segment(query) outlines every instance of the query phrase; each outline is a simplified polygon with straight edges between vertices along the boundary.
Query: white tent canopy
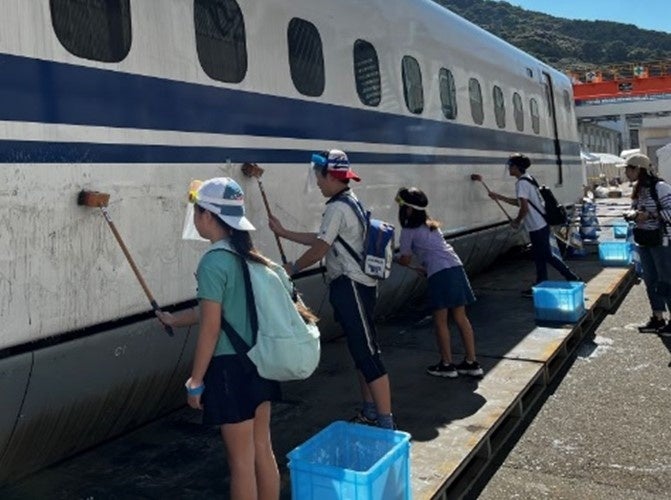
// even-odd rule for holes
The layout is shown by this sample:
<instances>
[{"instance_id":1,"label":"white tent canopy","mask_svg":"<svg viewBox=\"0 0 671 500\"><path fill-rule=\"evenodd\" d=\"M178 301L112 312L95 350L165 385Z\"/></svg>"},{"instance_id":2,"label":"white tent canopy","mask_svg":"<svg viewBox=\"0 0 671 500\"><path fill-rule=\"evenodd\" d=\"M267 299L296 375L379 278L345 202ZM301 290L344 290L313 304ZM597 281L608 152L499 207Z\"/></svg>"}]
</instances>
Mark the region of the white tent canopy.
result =
<instances>
[{"instance_id":1,"label":"white tent canopy","mask_svg":"<svg viewBox=\"0 0 671 500\"><path fill-rule=\"evenodd\" d=\"M612 154L606 153L590 153L597 157L602 166L626 167L626 161L622 158L618 156Z\"/></svg>"},{"instance_id":2,"label":"white tent canopy","mask_svg":"<svg viewBox=\"0 0 671 500\"><path fill-rule=\"evenodd\" d=\"M628 159L631 155L640 153L640 148L636 148L634 149L630 149L624 150L620 153L620 157L624 159Z\"/></svg>"},{"instance_id":3,"label":"white tent canopy","mask_svg":"<svg viewBox=\"0 0 671 500\"><path fill-rule=\"evenodd\" d=\"M583 150L580 151L581 159L581 160L587 163L594 162L599 162L599 158L593 154Z\"/></svg>"},{"instance_id":4,"label":"white tent canopy","mask_svg":"<svg viewBox=\"0 0 671 500\"><path fill-rule=\"evenodd\" d=\"M585 185L593 186L600 184L608 184L614 179L621 178L622 176L618 168L626 166L625 160L615 155L607 153L592 153L585 151L581 151L581 159L584 166L583 172L583 181Z\"/></svg>"}]
</instances>

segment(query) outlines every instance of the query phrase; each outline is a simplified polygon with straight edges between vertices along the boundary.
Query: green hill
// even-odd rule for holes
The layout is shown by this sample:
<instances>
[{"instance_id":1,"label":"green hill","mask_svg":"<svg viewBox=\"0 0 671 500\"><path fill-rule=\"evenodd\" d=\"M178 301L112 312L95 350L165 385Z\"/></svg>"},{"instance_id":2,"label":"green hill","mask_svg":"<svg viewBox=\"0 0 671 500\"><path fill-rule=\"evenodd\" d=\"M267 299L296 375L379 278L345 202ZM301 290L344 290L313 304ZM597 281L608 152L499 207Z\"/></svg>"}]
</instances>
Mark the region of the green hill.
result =
<instances>
[{"instance_id":1,"label":"green hill","mask_svg":"<svg viewBox=\"0 0 671 500\"><path fill-rule=\"evenodd\" d=\"M571 20L528 10L507 3L488 0L433 0L455 13L547 63L559 69L579 68L584 69L614 65L642 63L648 61L668 60L671 64L671 34L656 31L640 29L633 25L607 21L593 21Z\"/></svg>"}]
</instances>

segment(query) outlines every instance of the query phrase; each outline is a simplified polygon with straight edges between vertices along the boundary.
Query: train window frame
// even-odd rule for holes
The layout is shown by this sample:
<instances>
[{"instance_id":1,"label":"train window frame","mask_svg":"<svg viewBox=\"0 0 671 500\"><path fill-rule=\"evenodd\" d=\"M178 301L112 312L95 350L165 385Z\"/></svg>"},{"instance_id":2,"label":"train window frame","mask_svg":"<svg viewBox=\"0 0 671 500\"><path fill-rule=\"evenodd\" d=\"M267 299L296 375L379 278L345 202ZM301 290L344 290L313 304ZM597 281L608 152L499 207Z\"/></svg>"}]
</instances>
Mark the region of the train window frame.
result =
<instances>
[{"instance_id":1,"label":"train window frame","mask_svg":"<svg viewBox=\"0 0 671 500\"><path fill-rule=\"evenodd\" d=\"M443 114L446 119L453 120L457 118L458 110L455 79L450 69L444 68L440 68L438 77L439 83L439 89L441 104L441 109Z\"/></svg>"},{"instance_id":2,"label":"train window frame","mask_svg":"<svg viewBox=\"0 0 671 500\"><path fill-rule=\"evenodd\" d=\"M484 109L482 91L481 85L478 79L474 77L470 77L468 85L470 108L472 119L478 125L482 125L484 122Z\"/></svg>"},{"instance_id":3,"label":"train window frame","mask_svg":"<svg viewBox=\"0 0 671 500\"><path fill-rule=\"evenodd\" d=\"M498 85L494 85L492 89L493 104L496 123L499 128L506 128L506 118L505 101L502 89Z\"/></svg>"},{"instance_id":4,"label":"train window frame","mask_svg":"<svg viewBox=\"0 0 671 500\"><path fill-rule=\"evenodd\" d=\"M524 104L521 96L518 92L514 92L512 100L513 102L513 110L514 120L516 128L519 132L523 132L525 124L524 123Z\"/></svg>"},{"instance_id":5,"label":"train window frame","mask_svg":"<svg viewBox=\"0 0 671 500\"><path fill-rule=\"evenodd\" d=\"M248 67L248 61L244 17L237 0L194 0L194 32L196 40L196 49L200 65L204 72L213 80L236 84L244 80ZM217 8L215 19L214 8ZM202 28L210 28L208 31Z\"/></svg>"},{"instance_id":6,"label":"train window frame","mask_svg":"<svg viewBox=\"0 0 671 500\"><path fill-rule=\"evenodd\" d=\"M530 115L531 119L532 129L535 134L540 134L540 112L538 102L535 98L530 98Z\"/></svg>"},{"instance_id":7,"label":"train window frame","mask_svg":"<svg viewBox=\"0 0 671 500\"><path fill-rule=\"evenodd\" d=\"M357 39L353 45L353 69L356 88L359 99L365 106L375 107L379 106L382 96L381 78L379 60L376 50L372 43L362 39ZM373 71L368 65L373 65ZM358 55L365 56L359 59Z\"/></svg>"},{"instance_id":8,"label":"train window frame","mask_svg":"<svg viewBox=\"0 0 671 500\"><path fill-rule=\"evenodd\" d=\"M423 86L421 70L419 63L415 58L409 55L404 55L401 64L401 69L403 86L404 98L408 111L414 114L422 114L424 109L424 101Z\"/></svg>"},{"instance_id":9,"label":"train window frame","mask_svg":"<svg viewBox=\"0 0 671 500\"><path fill-rule=\"evenodd\" d=\"M132 23L130 7L130 0L100 0L97 5L73 0L49 0L49 7L52 27L59 42L70 54L85 59L107 63L118 63L124 60L129 53L132 45ZM95 17L93 9L105 10L105 14ZM100 30L101 24L107 30ZM73 24L81 19L78 25ZM106 40L102 40L104 33Z\"/></svg>"},{"instance_id":10,"label":"train window frame","mask_svg":"<svg viewBox=\"0 0 671 500\"><path fill-rule=\"evenodd\" d=\"M318 28L312 22L294 16L289 22L287 29L287 39L290 73L294 86L299 93L311 97L319 97L324 93L325 85L325 70L323 44ZM304 34L311 46L304 47L305 39L297 39ZM305 48L312 51L306 55L296 51Z\"/></svg>"},{"instance_id":11,"label":"train window frame","mask_svg":"<svg viewBox=\"0 0 671 500\"><path fill-rule=\"evenodd\" d=\"M571 107L571 100L569 91L566 89L563 90L563 95L564 105L567 111L570 111Z\"/></svg>"}]
</instances>

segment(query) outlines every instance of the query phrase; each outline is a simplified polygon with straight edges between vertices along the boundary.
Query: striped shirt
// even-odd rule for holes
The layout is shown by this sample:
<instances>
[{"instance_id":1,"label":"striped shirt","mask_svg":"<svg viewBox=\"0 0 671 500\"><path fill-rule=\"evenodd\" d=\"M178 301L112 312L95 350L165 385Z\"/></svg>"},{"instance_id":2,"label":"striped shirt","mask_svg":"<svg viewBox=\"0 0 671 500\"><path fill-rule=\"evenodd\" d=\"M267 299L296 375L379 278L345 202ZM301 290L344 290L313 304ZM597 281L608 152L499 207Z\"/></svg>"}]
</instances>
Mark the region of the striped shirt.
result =
<instances>
[{"instance_id":1,"label":"striped shirt","mask_svg":"<svg viewBox=\"0 0 671 500\"><path fill-rule=\"evenodd\" d=\"M637 227L643 229L657 229L660 225L660 219L664 221L667 225L671 225L671 186L663 181L658 181L654 187L657 193L661 211L659 211L656 203L651 194L649 187L641 187L639 193L638 199L633 200L632 208L638 211L644 211L652 215L652 219L637 223Z\"/></svg>"}]
</instances>

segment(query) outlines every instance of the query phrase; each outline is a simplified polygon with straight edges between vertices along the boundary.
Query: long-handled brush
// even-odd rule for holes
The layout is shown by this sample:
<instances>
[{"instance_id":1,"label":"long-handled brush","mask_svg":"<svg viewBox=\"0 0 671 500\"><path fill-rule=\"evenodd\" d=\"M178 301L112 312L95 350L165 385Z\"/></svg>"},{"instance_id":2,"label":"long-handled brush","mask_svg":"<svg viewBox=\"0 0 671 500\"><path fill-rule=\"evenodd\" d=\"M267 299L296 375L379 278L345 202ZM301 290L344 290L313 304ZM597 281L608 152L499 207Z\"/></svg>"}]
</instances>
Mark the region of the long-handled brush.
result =
<instances>
[{"instance_id":1,"label":"long-handled brush","mask_svg":"<svg viewBox=\"0 0 671 500\"><path fill-rule=\"evenodd\" d=\"M480 174L471 174L471 180L481 182L483 186L484 186L488 193L491 193L491 191L486 184ZM497 199L493 199L501 209L506 216L509 221L512 222L512 219L505 209Z\"/></svg>"},{"instance_id":2,"label":"long-handled brush","mask_svg":"<svg viewBox=\"0 0 671 500\"><path fill-rule=\"evenodd\" d=\"M160 312L161 310L158 305L129 252L107 209L110 195L102 192L82 190L78 195L77 204L83 206L100 208L102 213L124 254L152 307L155 312ZM165 330L171 337L174 333L172 328L168 325L164 325Z\"/></svg>"},{"instance_id":3,"label":"long-handled brush","mask_svg":"<svg viewBox=\"0 0 671 500\"><path fill-rule=\"evenodd\" d=\"M242 171L245 176L256 178L268 216L272 216L269 204L261 179L264 169L255 163L249 163L247 162L242 165ZM280 237L274 233L277 244L283 264L287 264L287 260L281 242Z\"/></svg>"}]
</instances>

